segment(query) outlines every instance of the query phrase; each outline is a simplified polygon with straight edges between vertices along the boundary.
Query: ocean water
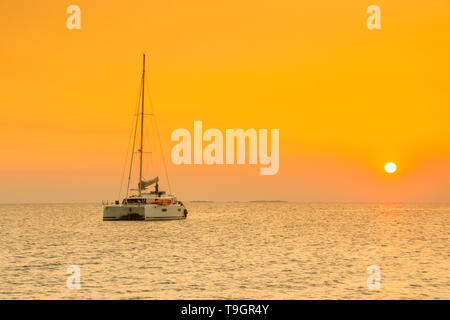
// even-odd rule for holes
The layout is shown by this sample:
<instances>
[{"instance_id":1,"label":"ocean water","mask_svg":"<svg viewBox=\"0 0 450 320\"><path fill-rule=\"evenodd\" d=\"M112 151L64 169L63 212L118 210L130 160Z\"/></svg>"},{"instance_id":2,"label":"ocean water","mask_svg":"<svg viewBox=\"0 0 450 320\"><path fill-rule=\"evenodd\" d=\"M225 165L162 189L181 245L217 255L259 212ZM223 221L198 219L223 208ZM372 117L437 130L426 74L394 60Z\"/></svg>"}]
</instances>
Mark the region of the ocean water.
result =
<instances>
[{"instance_id":1,"label":"ocean water","mask_svg":"<svg viewBox=\"0 0 450 320\"><path fill-rule=\"evenodd\" d=\"M42 204L0 205L0 299L450 299L449 240L450 204L339 204L251 203L186 203L190 215L187 220L154 222L132 221L102 221L102 208L100 204ZM67 268L73 264L80 268L80 289L68 289L67 284ZM373 265L380 269L380 289L370 289L367 284L368 276L367 267Z\"/></svg>"}]
</instances>

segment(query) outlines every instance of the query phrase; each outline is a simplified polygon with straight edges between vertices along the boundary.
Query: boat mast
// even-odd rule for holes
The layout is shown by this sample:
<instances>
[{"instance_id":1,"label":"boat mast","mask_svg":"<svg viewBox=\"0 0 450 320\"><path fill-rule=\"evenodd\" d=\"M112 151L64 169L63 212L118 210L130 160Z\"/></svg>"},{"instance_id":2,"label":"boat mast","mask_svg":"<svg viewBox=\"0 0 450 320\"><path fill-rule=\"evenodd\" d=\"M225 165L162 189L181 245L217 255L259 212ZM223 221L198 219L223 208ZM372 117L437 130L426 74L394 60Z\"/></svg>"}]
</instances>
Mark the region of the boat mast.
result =
<instances>
[{"instance_id":1,"label":"boat mast","mask_svg":"<svg viewBox=\"0 0 450 320\"><path fill-rule=\"evenodd\" d=\"M141 195L142 170L143 150L143 143L144 123L144 99L145 93L144 89L145 73L145 54L143 54L143 62L142 83L142 97L141 118L141 137L139 153L140 151L140 171L138 188L139 192L139 195Z\"/></svg>"}]
</instances>

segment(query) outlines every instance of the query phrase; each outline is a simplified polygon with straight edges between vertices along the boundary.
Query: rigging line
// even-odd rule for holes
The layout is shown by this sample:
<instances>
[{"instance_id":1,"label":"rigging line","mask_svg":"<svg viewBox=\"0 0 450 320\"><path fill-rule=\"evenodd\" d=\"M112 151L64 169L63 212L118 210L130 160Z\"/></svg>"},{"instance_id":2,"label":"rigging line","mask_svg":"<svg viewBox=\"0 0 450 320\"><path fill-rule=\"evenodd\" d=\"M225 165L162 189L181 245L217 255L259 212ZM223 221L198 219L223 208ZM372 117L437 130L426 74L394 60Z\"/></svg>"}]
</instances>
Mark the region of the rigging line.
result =
<instances>
[{"instance_id":1,"label":"rigging line","mask_svg":"<svg viewBox=\"0 0 450 320\"><path fill-rule=\"evenodd\" d=\"M148 149L149 151L144 153L149 153L149 156L146 157L145 168L145 172L149 173L150 172L150 168L153 168L156 173L158 172L158 171L153 158L153 149L154 149L152 136L153 128L149 126L146 127L150 128L145 132L145 138L147 139ZM146 86L147 90L147 95L148 95L147 99L147 103L151 105L151 100L149 96L148 85ZM144 116L151 116L154 114L150 113L144 113ZM145 94L145 89L144 91L144 96ZM145 82L148 82L148 78L147 81Z\"/></svg>"},{"instance_id":2,"label":"rigging line","mask_svg":"<svg viewBox=\"0 0 450 320\"><path fill-rule=\"evenodd\" d=\"M130 166L129 171L127 188L126 197L128 198L130 184L132 169L134 154L136 138L138 126L138 121L139 117L137 115L136 117L135 126L132 150L133 151L131 155ZM142 95L142 90L143 89L139 88L139 98L137 104L137 113L139 110L139 102Z\"/></svg>"},{"instance_id":3,"label":"rigging line","mask_svg":"<svg viewBox=\"0 0 450 320\"><path fill-rule=\"evenodd\" d=\"M154 121L159 144L161 153L162 155L163 164L166 178L168 184L169 194L171 194L171 187L167 168L165 160L164 153L160 136L158 125L156 119L156 115L154 109L154 108L151 97L151 93L148 87L148 78L146 84L151 109L151 113L153 114Z\"/></svg>"},{"instance_id":4,"label":"rigging line","mask_svg":"<svg viewBox=\"0 0 450 320\"><path fill-rule=\"evenodd\" d=\"M123 171L121 179L120 194L122 191L122 187L125 173L126 167L126 159L128 159L128 156L130 152L133 153L134 145L132 150L130 150L130 146L133 135L133 132L135 129L133 125L134 120L134 118L131 126L131 130L130 134L129 143L125 160L124 170ZM138 108L138 106L140 98L140 87L138 90L137 102L136 103L137 107L135 108ZM128 197L128 193L129 183L128 184L126 197ZM132 164L133 163L130 163L130 167ZM120 199L120 196L119 197Z\"/></svg>"},{"instance_id":5,"label":"rigging line","mask_svg":"<svg viewBox=\"0 0 450 320\"><path fill-rule=\"evenodd\" d=\"M151 134L151 127L149 131L148 129L146 132L147 143L149 147L148 148L149 151L143 153L147 153L150 155L146 157L147 162L146 163L146 172L150 172L150 168L155 168L153 158L153 151L152 153L153 148L153 144ZM157 170L154 171L157 172Z\"/></svg>"},{"instance_id":6,"label":"rigging line","mask_svg":"<svg viewBox=\"0 0 450 320\"><path fill-rule=\"evenodd\" d=\"M127 146L125 158L123 164L123 168L121 178L119 191L118 198L119 200L121 195L123 184L123 182L125 174L126 168L126 164L128 157L128 155L130 151L130 147L134 129L133 126L134 118L131 125L131 129L128 141L128 146ZM140 87L138 90L138 95L136 104L137 106L139 102L140 92Z\"/></svg>"},{"instance_id":7,"label":"rigging line","mask_svg":"<svg viewBox=\"0 0 450 320\"><path fill-rule=\"evenodd\" d=\"M170 195L172 193L171 190L170 180L169 179L167 167L166 165L164 153L160 136L157 123L155 118L155 124L156 130L158 137L158 139L161 151L163 162L163 164L167 181L169 190Z\"/></svg>"}]
</instances>

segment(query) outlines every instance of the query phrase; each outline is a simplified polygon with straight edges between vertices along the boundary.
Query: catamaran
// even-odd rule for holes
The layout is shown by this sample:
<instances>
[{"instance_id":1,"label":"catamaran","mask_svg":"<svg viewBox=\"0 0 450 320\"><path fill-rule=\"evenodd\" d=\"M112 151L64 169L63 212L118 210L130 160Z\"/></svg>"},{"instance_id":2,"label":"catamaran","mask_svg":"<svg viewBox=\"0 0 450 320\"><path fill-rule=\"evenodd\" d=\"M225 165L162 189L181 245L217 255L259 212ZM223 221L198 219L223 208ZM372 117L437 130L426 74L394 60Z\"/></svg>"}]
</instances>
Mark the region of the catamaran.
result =
<instances>
[{"instance_id":1,"label":"catamaran","mask_svg":"<svg viewBox=\"0 0 450 320\"><path fill-rule=\"evenodd\" d=\"M142 82L142 86L140 98L141 106L140 111L140 148L137 150L139 154L139 181L136 189L129 190L133 162L134 148L136 140L136 135L134 133L133 149L131 153L131 158L126 196L122 201L116 200L112 204L104 203L103 210L103 221L126 220L173 220L186 219L188 212L183 203L177 200L175 196L159 190L159 177L147 180L143 179L143 155L144 119L144 100L145 66L145 53L143 57ZM146 192L146 189L153 185L155 190ZM138 122L136 118L136 123L134 131L136 133L138 129ZM129 194L130 191L138 191L134 194Z\"/></svg>"}]
</instances>

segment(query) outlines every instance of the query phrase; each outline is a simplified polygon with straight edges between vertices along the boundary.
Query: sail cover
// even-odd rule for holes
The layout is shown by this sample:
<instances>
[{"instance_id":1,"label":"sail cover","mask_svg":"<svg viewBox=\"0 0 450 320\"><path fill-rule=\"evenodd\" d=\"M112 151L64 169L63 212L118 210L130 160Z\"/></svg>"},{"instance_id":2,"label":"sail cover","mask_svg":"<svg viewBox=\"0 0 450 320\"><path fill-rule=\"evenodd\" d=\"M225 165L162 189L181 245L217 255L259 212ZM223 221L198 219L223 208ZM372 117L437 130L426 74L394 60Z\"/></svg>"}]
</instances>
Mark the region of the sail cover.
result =
<instances>
[{"instance_id":1,"label":"sail cover","mask_svg":"<svg viewBox=\"0 0 450 320\"><path fill-rule=\"evenodd\" d=\"M141 190L145 189L150 186L158 182L159 180L159 178L157 177L154 178L149 180L144 180L140 181L138 186Z\"/></svg>"}]
</instances>

